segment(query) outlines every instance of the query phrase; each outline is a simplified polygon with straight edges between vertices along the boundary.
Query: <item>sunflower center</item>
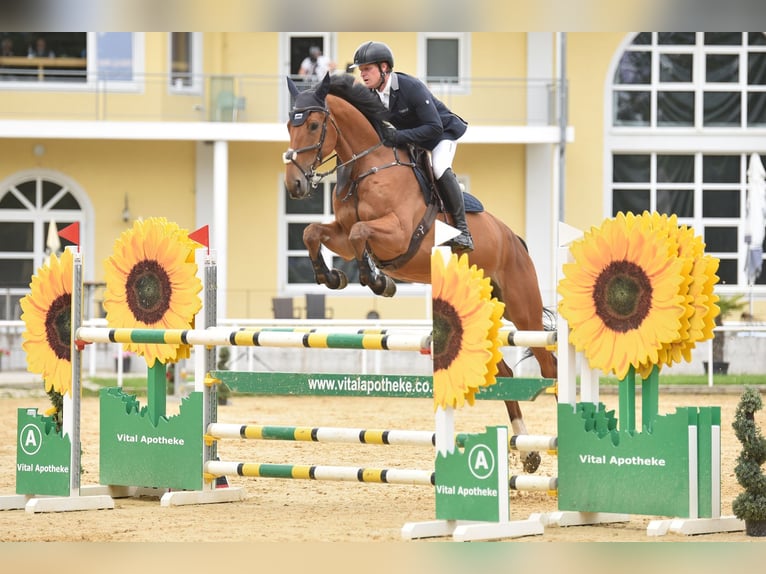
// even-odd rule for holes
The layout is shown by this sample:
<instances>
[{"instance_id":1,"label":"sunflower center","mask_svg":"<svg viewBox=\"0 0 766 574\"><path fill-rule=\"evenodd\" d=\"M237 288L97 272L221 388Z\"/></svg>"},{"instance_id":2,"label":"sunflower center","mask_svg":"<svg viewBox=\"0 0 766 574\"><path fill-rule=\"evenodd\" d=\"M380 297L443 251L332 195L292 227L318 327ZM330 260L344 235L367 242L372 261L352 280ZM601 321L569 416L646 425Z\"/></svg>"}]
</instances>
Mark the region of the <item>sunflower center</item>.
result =
<instances>
[{"instance_id":1,"label":"sunflower center","mask_svg":"<svg viewBox=\"0 0 766 574\"><path fill-rule=\"evenodd\" d=\"M65 293L56 298L49 307L45 319L46 339L49 346L58 359L62 359L67 361L71 361L71 293Z\"/></svg>"},{"instance_id":2,"label":"sunflower center","mask_svg":"<svg viewBox=\"0 0 766 574\"><path fill-rule=\"evenodd\" d=\"M171 295L171 285L169 277L166 271L156 260L143 260L136 264L130 272L126 282L127 305L136 319L147 324L152 324L158 322L162 319L169 308Z\"/></svg>"},{"instance_id":3,"label":"sunflower center","mask_svg":"<svg viewBox=\"0 0 766 574\"><path fill-rule=\"evenodd\" d=\"M463 335L463 327L458 313L450 303L438 298L433 300L433 366L435 371L449 368L460 352Z\"/></svg>"},{"instance_id":4,"label":"sunflower center","mask_svg":"<svg viewBox=\"0 0 766 574\"><path fill-rule=\"evenodd\" d=\"M623 260L610 263L602 272L596 281L593 293L593 297L597 314L608 328L617 332L625 332L639 327L651 309L652 291L652 285L643 268L632 262Z\"/></svg>"}]
</instances>

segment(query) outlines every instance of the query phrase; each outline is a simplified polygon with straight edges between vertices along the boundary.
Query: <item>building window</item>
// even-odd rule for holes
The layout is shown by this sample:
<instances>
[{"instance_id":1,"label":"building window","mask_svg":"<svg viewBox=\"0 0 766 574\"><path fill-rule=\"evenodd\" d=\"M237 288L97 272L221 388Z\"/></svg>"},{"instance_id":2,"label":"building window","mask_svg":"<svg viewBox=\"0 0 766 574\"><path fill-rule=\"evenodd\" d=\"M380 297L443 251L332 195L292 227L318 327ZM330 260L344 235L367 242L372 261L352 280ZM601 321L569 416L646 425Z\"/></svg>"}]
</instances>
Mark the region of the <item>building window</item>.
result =
<instances>
[{"instance_id":1,"label":"building window","mask_svg":"<svg viewBox=\"0 0 766 574\"><path fill-rule=\"evenodd\" d=\"M83 83L87 81L87 55L88 34L84 32L60 33L0 32L2 51L0 55L0 79L27 82L60 82Z\"/></svg>"},{"instance_id":2,"label":"building window","mask_svg":"<svg viewBox=\"0 0 766 574\"><path fill-rule=\"evenodd\" d=\"M419 77L425 80L434 93L459 94L465 94L469 90L467 81L470 74L470 35L466 33L424 33L419 36L420 48L417 73Z\"/></svg>"},{"instance_id":3,"label":"building window","mask_svg":"<svg viewBox=\"0 0 766 574\"><path fill-rule=\"evenodd\" d=\"M766 46L763 33L700 33L640 33L625 49L614 72L612 91L613 110L612 121L614 126L675 127L766 127Z\"/></svg>"},{"instance_id":4,"label":"building window","mask_svg":"<svg viewBox=\"0 0 766 574\"><path fill-rule=\"evenodd\" d=\"M98 32L96 37L98 79L107 82L136 82L136 59L134 55L136 48L136 39L132 33L126 32Z\"/></svg>"},{"instance_id":5,"label":"building window","mask_svg":"<svg viewBox=\"0 0 766 574\"><path fill-rule=\"evenodd\" d=\"M49 227L53 221L59 230L75 222L82 222L83 218L80 203L66 184L45 176L36 176L5 184L0 190L0 320L19 320L21 311L19 304L20 299L29 292L29 286L33 272L42 265L50 250L46 245ZM62 250L71 243L61 237L59 246Z\"/></svg>"},{"instance_id":6,"label":"building window","mask_svg":"<svg viewBox=\"0 0 766 574\"><path fill-rule=\"evenodd\" d=\"M334 182L324 180L317 188L308 199L297 200L291 199L283 189L285 212L284 224L286 275L284 284L292 287L309 286L316 286L314 274L307 250L303 242L303 231L308 224L331 221L333 217L331 195L335 186ZM322 246L322 252L328 265L332 262L333 267L341 269L347 274L350 283L358 283L358 271L355 263L349 263L331 252L328 248Z\"/></svg>"},{"instance_id":7,"label":"building window","mask_svg":"<svg viewBox=\"0 0 766 574\"><path fill-rule=\"evenodd\" d=\"M0 56L0 87L14 87L14 83L23 83L24 89L49 89L53 85L57 90L65 86L72 89L91 89L96 81L101 82L106 90L113 89L135 88L143 74L143 33L113 32L48 33L44 34L20 33L0 33L2 52Z\"/></svg>"},{"instance_id":8,"label":"building window","mask_svg":"<svg viewBox=\"0 0 766 574\"><path fill-rule=\"evenodd\" d=\"M719 258L721 263L718 273L721 283L733 285L744 283L743 269L738 262L745 256L744 221L748 189L747 175L749 155L745 154L696 153L686 154L664 154L656 153L634 154L613 153L612 158L612 217L619 212L641 213L646 210L677 216L680 223L695 228L705 240L707 252ZM755 283L766 286L766 272L762 272ZM766 161L766 154L760 160Z\"/></svg>"},{"instance_id":9,"label":"building window","mask_svg":"<svg viewBox=\"0 0 766 574\"><path fill-rule=\"evenodd\" d=\"M746 286L745 263L748 247L745 241L749 160L752 153L759 153L762 161L766 160L762 143L766 137L766 38L763 33L645 33L632 36L617 59L610 91L612 125L607 127L605 141L610 160L606 163L609 213L653 211L677 216L679 223L693 228L706 242L706 251L722 260L718 272L721 284ZM766 285L766 268L756 280L756 285Z\"/></svg>"},{"instance_id":10,"label":"building window","mask_svg":"<svg viewBox=\"0 0 766 574\"><path fill-rule=\"evenodd\" d=\"M284 33L280 35L280 46L286 73L291 77L299 91L308 89L315 85L329 71L337 70L344 73L352 63L353 53L346 56L349 60L336 62L335 49L336 42L334 33L325 33ZM289 92L286 82L280 82L281 93L279 114L286 122L290 110L294 102L294 98ZM321 64L314 69L314 75L302 75L300 71L304 60L311 57L312 48L319 48L322 55Z\"/></svg>"},{"instance_id":11,"label":"building window","mask_svg":"<svg viewBox=\"0 0 766 574\"><path fill-rule=\"evenodd\" d=\"M322 34L291 34L287 35L289 72L293 80L300 81L305 80L309 83L315 83L319 80L323 79L325 74L335 65L331 47L333 43L330 32ZM301 72L301 68L306 58L313 59L312 64L318 68L318 72L314 76L308 75L304 78ZM319 54L312 51L319 48ZM319 55L323 56L320 61ZM342 71L346 71L344 66Z\"/></svg>"},{"instance_id":12,"label":"building window","mask_svg":"<svg viewBox=\"0 0 766 574\"><path fill-rule=\"evenodd\" d=\"M170 48L170 86L173 92L183 92L200 93L202 85L202 38L200 33L184 32L174 32L169 34Z\"/></svg>"}]
</instances>

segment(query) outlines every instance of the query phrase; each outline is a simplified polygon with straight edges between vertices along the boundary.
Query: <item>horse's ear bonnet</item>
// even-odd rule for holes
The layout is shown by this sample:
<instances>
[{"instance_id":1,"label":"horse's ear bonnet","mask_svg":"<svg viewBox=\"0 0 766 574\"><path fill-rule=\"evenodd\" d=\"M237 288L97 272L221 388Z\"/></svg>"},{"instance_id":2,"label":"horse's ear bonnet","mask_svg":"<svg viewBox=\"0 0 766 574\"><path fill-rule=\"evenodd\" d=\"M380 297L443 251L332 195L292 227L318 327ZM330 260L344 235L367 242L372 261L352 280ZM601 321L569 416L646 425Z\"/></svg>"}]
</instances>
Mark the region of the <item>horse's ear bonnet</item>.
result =
<instances>
[{"instance_id":1,"label":"horse's ear bonnet","mask_svg":"<svg viewBox=\"0 0 766 574\"><path fill-rule=\"evenodd\" d=\"M299 90L291 78L287 77L287 81L289 90L294 99L293 107L289 114L290 122L293 126L299 126L303 124L311 111L327 111L325 102L325 98L329 89L329 73L316 89L311 89L303 91Z\"/></svg>"}]
</instances>

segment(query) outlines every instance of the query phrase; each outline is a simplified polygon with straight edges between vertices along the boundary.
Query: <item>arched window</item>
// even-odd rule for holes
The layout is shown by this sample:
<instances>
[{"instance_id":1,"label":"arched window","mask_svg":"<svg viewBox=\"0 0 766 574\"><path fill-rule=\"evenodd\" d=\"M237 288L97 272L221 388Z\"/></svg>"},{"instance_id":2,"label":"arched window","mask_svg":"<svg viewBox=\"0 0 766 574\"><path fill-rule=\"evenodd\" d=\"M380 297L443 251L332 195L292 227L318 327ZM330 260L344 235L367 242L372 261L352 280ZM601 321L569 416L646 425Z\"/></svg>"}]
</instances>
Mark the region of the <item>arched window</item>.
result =
<instances>
[{"instance_id":1,"label":"arched window","mask_svg":"<svg viewBox=\"0 0 766 574\"><path fill-rule=\"evenodd\" d=\"M722 284L746 285L745 263L748 247L745 238L749 158L755 152L766 164L766 37L765 33L645 32L629 36L614 58L608 87L605 145L606 210L610 216L620 211L639 213L645 210L677 215L680 223L694 228L705 240L707 251L722 260L718 273ZM766 286L765 267L755 283Z\"/></svg>"},{"instance_id":2,"label":"arched window","mask_svg":"<svg viewBox=\"0 0 766 574\"><path fill-rule=\"evenodd\" d=\"M44 261L51 249L45 245L49 227L53 221L59 230L75 222L83 224L85 219L83 207L77 197L83 195L74 190L72 185L54 174L42 173L35 174L24 173L0 183L0 320L19 320L21 312L18 301L28 292L32 275ZM59 253L71 243L61 238Z\"/></svg>"}]
</instances>

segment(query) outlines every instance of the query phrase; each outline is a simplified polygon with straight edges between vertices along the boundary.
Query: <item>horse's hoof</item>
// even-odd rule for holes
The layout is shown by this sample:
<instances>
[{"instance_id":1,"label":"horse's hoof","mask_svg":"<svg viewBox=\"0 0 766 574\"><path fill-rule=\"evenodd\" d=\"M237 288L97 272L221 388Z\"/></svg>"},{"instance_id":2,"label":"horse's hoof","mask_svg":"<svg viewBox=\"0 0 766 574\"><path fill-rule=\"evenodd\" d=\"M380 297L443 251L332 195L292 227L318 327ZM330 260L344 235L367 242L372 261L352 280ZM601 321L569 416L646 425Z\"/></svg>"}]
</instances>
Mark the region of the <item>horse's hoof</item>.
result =
<instances>
[{"instance_id":1,"label":"horse's hoof","mask_svg":"<svg viewBox=\"0 0 766 574\"><path fill-rule=\"evenodd\" d=\"M397 289L395 281L388 276L384 276L385 278L385 287L382 294L383 297L393 297L395 294Z\"/></svg>"},{"instance_id":2,"label":"horse's hoof","mask_svg":"<svg viewBox=\"0 0 766 574\"><path fill-rule=\"evenodd\" d=\"M361 282L362 285L368 285L374 294L384 297L393 297L396 292L396 283L391 278L384 274L381 274L376 277L374 282L371 283Z\"/></svg>"},{"instance_id":3,"label":"horse's hoof","mask_svg":"<svg viewBox=\"0 0 766 574\"><path fill-rule=\"evenodd\" d=\"M537 451L527 453L523 461L523 470L527 473L534 473L539 468L541 461L541 456Z\"/></svg>"},{"instance_id":4,"label":"horse's hoof","mask_svg":"<svg viewBox=\"0 0 766 574\"><path fill-rule=\"evenodd\" d=\"M326 282L325 283L329 288L335 290L339 290L345 288L348 284L348 279L345 273L340 270L334 269L330 271L330 272Z\"/></svg>"}]
</instances>

